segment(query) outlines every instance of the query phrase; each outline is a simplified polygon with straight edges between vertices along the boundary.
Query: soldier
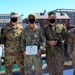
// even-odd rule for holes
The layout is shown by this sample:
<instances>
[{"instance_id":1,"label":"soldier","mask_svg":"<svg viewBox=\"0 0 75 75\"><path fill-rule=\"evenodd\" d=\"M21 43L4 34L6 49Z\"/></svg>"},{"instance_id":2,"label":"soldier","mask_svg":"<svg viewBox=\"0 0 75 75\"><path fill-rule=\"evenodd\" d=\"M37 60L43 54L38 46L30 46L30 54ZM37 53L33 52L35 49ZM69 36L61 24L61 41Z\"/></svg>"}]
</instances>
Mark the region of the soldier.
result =
<instances>
[{"instance_id":1,"label":"soldier","mask_svg":"<svg viewBox=\"0 0 75 75\"><path fill-rule=\"evenodd\" d=\"M1 40L1 28L0 30L0 71L1 71L2 59L1 60L2 56L2 52L3 50Z\"/></svg>"},{"instance_id":2,"label":"soldier","mask_svg":"<svg viewBox=\"0 0 75 75\"><path fill-rule=\"evenodd\" d=\"M2 57L2 53L3 47L2 49L2 44L0 44L0 72L1 70L1 66L2 62L1 57Z\"/></svg>"},{"instance_id":3,"label":"soldier","mask_svg":"<svg viewBox=\"0 0 75 75\"><path fill-rule=\"evenodd\" d=\"M5 64L6 70L5 75L10 75L12 72L12 67L15 61L20 67L20 70L22 75L24 75L24 68L23 63L22 50L20 44L20 39L21 35L20 35L23 29L23 26L17 22L19 15L18 17L18 13L14 12L11 12L10 19L11 20L10 23L9 23L5 26L3 27L1 32L2 40L3 45L4 43L5 49L5 61L4 66Z\"/></svg>"},{"instance_id":4,"label":"soldier","mask_svg":"<svg viewBox=\"0 0 75 75\"><path fill-rule=\"evenodd\" d=\"M31 69L32 71L31 67L32 69L32 63L34 63L34 66L36 71L36 75L43 75L42 69L40 68L42 68L41 57L41 50L44 50L45 48L45 38L43 37L44 35L43 36L43 31L41 31L41 30L35 23L35 18L36 20L35 14L29 14L28 18L29 20L29 26L26 27L22 33L21 38L21 43L24 50L24 61L25 71L25 75L31 75ZM35 50L33 49L35 46ZM31 50L29 52L29 48ZM28 47L32 47L30 48ZM32 48L32 51L31 49Z\"/></svg>"},{"instance_id":5,"label":"soldier","mask_svg":"<svg viewBox=\"0 0 75 75\"><path fill-rule=\"evenodd\" d=\"M72 57L72 63L74 70L74 71L73 75L75 75L75 28L74 28L68 31L68 47L67 52L69 55L71 59Z\"/></svg>"},{"instance_id":6,"label":"soldier","mask_svg":"<svg viewBox=\"0 0 75 75\"><path fill-rule=\"evenodd\" d=\"M64 34L63 36L64 32L63 34L64 31L62 31L63 29L63 25L61 24L57 24L55 23L56 19L55 13L53 12L49 12L48 16L49 14L48 21L49 19L49 24L44 27L44 29L46 40L46 59L48 67L49 73L49 75L63 75L63 65L64 53L63 46L65 39Z\"/></svg>"}]
</instances>

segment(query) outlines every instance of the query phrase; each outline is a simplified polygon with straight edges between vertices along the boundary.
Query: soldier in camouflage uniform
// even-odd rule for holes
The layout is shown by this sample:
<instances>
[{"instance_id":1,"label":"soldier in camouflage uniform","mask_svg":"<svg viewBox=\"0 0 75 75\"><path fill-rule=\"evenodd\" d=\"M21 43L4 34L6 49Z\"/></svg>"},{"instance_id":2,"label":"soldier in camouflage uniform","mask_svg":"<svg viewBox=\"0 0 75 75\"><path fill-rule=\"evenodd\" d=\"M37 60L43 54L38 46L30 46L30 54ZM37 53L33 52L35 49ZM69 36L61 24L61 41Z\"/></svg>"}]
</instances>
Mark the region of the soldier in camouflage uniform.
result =
<instances>
[{"instance_id":1,"label":"soldier in camouflage uniform","mask_svg":"<svg viewBox=\"0 0 75 75\"><path fill-rule=\"evenodd\" d=\"M1 70L1 66L2 62L1 57L2 57L2 53L0 51L0 72ZM0 31L0 48L4 49L2 48L1 37L1 28Z\"/></svg>"},{"instance_id":2,"label":"soldier in camouflage uniform","mask_svg":"<svg viewBox=\"0 0 75 75\"><path fill-rule=\"evenodd\" d=\"M22 33L21 43L24 50L24 56L25 60L24 61L25 71L25 75L31 75L32 65L33 62L34 64L34 66L36 71L36 75L43 75L42 71L41 67L42 69L42 64L41 60L42 62L41 57L41 50L44 50L45 48L45 38L42 36L45 36L41 34L43 34L43 32L35 23L35 14L29 14L28 18L29 20L29 26L26 27ZM26 47L28 46L37 46L38 48L38 49L36 54L28 55L27 54ZM31 53L32 53L32 52L31 51Z\"/></svg>"},{"instance_id":3,"label":"soldier in camouflage uniform","mask_svg":"<svg viewBox=\"0 0 75 75\"><path fill-rule=\"evenodd\" d=\"M63 25L61 24L56 24L55 21L56 20L55 13L53 12L49 12L49 18L48 16L49 22L49 24L44 27L44 29L46 40L46 59L48 67L49 75L63 75L63 65L64 53L63 46L65 39L64 33L65 35L65 33L63 29Z\"/></svg>"},{"instance_id":4,"label":"soldier in camouflage uniform","mask_svg":"<svg viewBox=\"0 0 75 75\"><path fill-rule=\"evenodd\" d=\"M5 64L6 70L5 75L11 75L12 71L12 67L15 61L18 65L19 65L20 69L22 75L24 75L24 71L23 60L22 50L20 44L20 38L21 40L20 36L21 38L21 33L23 29L23 26L17 22L19 15L18 17L18 13L14 12L12 12L10 16L10 21L11 19L10 23L9 23L5 26L3 27L1 32L2 40L3 45L4 43L5 49L5 61L4 66Z\"/></svg>"},{"instance_id":5,"label":"soldier in camouflage uniform","mask_svg":"<svg viewBox=\"0 0 75 75\"><path fill-rule=\"evenodd\" d=\"M74 28L68 31L68 47L67 52L69 55L71 59L72 57L72 63L74 70L74 71L73 75L75 75L75 28Z\"/></svg>"}]
</instances>

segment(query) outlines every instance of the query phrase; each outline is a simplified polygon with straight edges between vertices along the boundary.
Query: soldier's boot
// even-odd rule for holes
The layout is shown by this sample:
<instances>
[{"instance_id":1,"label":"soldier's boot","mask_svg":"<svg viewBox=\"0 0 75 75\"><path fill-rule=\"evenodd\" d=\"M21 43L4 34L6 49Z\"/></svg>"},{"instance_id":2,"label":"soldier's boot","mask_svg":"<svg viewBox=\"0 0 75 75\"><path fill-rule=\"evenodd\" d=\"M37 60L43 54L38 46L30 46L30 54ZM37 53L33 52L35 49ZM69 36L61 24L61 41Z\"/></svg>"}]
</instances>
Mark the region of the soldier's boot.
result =
<instances>
[{"instance_id":1,"label":"soldier's boot","mask_svg":"<svg viewBox=\"0 0 75 75\"><path fill-rule=\"evenodd\" d=\"M75 75L75 71L74 69L73 75Z\"/></svg>"},{"instance_id":2,"label":"soldier's boot","mask_svg":"<svg viewBox=\"0 0 75 75\"><path fill-rule=\"evenodd\" d=\"M36 73L36 75L43 75L42 71L41 73Z\"/></svg>"},{"instance_id":3,"label":"soldier's boot","mask_svg":"<svg viewBox=\"0 0 75 75\"><path fill-rule=\"evenodd\" d=\"M21 75L25 75L24 68L21 68L20 71L21 71Z\"/></svg>"},{"instance_id":4,"label":"soldier's boot","mask_svg":"<svg viewBox=\"0 0 75 75\"><path fill-rule=\"evenodd\" d=\"M55 73L54 75L63 75L63 70L59 71L59 68Z\"/></svg>"},{"instance_id":5,"label":"soldier's boot","mask_svg":"<svg viewBox=\"0 0 75 75\"><path fill-rule=\"evenodd\" d=\"M6 72L5 71L5 75L12 75L12 73Z\"/></svg>"},{"instance_id":6,"label":"soldier's boot","mask_svg":"<svg viewBox=\"0 0 75 75\"><path fill-rule=\"evenodd\" d=\"M7 74L5 72L5 75L13 75L11 73Z\"/></svg>"},{"instance_id":7,"label":"soldier's boot","mask_svg":"<svg viewBox=\"0 0 75 75\"><path fill-rule=\"evenodd\" d=\"M5 75L12 75L12 68L9 69L8 67L5 72Z\"/></svg>"},{"instance_id":8,"label":"soldier's boot","mask_svg":"<svg viewBox=\"0 0 75 75\"><path fill-rule=\"evenodd\" d=\"M25 75L31 75L31 71L29 70L30 71L25 70Z\"/></svg>"}]
</instances>

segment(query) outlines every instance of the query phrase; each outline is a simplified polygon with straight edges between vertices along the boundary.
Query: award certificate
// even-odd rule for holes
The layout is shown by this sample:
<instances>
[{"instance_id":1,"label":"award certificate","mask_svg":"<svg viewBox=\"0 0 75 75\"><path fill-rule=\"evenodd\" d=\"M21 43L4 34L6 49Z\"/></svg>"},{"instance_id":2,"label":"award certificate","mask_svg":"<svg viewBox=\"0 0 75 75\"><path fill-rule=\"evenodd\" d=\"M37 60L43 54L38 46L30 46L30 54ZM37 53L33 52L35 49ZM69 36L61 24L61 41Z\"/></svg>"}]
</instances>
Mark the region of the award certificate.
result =
<instances>
[{"instance_id":1,"label":"award certificate","mask_svg":"<svg viewBox=\"0 0 75 75\"><path fill-rule=\"evenodd\" d=\"M26 46L26 54L29 55L36 55L38 52L38 46L37 45L34 45L30 46Z\"/></svg>"}]
</instances>

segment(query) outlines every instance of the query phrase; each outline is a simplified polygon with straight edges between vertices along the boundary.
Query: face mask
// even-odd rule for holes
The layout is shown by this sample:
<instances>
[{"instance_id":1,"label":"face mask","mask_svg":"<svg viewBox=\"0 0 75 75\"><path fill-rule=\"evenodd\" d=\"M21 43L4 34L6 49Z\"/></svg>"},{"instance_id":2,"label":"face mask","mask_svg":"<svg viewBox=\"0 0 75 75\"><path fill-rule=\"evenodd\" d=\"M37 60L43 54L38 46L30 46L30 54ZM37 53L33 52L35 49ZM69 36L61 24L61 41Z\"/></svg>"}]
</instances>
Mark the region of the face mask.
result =
<instances>
[{"instance_id":1,"label":"face mask","mask_svg":"<svg viewBox=\"0 0 75 75\"><path fill-rule=\"evenodd\" d=\"M32 24L36 21L34 20L36 19L32 18L28 20L30 21L29 22Z\"/></svg>"},{"instance_id":2,"label":"face mask","mask_svg":"<svg viewBox=\"0 0 75 75\"><path fill-rule=\"evenodd\" d=\"M17 18L11 18L11 22L17 22Z\"/></svg>"},{"instance_id":3,"label":"face mask","mask_svg":"<svg viewBox=\"0 0 75 75\"><path fill-rule=\"evenodd\" d=\"M55 19L50 19L49 22L51 23L55 23Z\"/></svg>"}]
</instances>

